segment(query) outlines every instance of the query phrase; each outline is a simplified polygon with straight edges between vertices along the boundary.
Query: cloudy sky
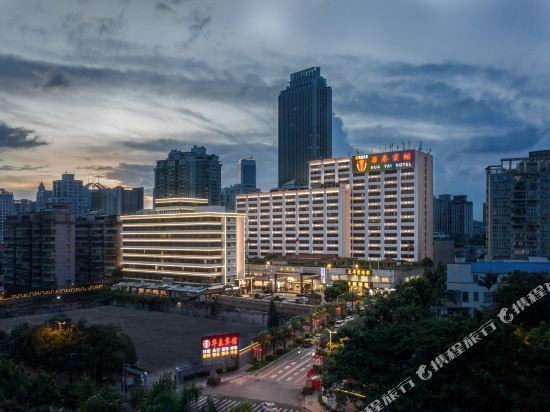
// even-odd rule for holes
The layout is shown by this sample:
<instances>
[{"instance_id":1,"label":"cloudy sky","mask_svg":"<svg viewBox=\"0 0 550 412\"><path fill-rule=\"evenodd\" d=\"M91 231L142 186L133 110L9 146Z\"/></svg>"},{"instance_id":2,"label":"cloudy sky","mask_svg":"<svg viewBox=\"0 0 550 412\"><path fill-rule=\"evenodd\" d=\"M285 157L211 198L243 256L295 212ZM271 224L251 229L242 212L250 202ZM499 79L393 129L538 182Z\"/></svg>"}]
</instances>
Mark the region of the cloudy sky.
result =
<instances>
[{"instance_id":1,"label":"cloudy sky","mask_svg":"<svg viewBox=\"0 0 550 412\"><path fill-rule=\"evenodd\" d=\"M103 183L152 187L154 163L172 148L187 149L194 144L206 145L208 151L219 154L223 164L223 185L234 183L238 157L254 156L258 163L258 182L264 190L276 185L277 123L277 95L286 85L290 72L317 65L333 89L333 150L337 156L410 141L434 153L436 193L468 194L474 200L476 217L480 217L484 191L484 167L504 157L522 156L535 149L550 148L550 2L543 0L427 0L405 1L283 0L271 1L249 0L214 1L176 0L4 0L0 4L0 187L14 191L17 198L32 197L41 179L48 185L64 171L73 172L86 181L100 175Z\"/></svg>"}]
</instances>

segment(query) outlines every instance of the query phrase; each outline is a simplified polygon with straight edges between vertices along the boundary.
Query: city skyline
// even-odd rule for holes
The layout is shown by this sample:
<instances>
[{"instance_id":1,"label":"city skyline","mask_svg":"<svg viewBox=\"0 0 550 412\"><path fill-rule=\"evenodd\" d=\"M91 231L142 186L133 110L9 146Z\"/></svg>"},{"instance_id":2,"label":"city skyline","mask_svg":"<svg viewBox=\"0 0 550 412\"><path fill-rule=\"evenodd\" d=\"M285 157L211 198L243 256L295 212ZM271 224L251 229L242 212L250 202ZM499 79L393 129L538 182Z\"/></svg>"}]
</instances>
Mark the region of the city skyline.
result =
<instances>
[{"instance_id":1,"label":"city skyline","mask_svg":"<svg viewBox=\"0 0 550 412\"><path fill-rule=\"evenodd\" d=\"M172 0L156 3L135 1L99 2L3 3L0 8L0 32L4 40L0 47L0 187L13 192L17 198L33 198L39 181L51 182L67 170L86 182L86 177L105 176L106 185L144 186L151 193L154 162L173 148L185 150L197 143L206 146L209 152L218 154L225 167L222 187L237 182L233 166L240 157L254 156L258 163L258 186L265 190L276 186L277 142L277 94L286 86L289 73L319 65L333 90L333 156L340 156L405 142L433 149L435 193L466 194L474 203L474 217L479 220L484 196L484 168L506 157L526 157L529 151L548 148L549 95L546 68L550 56L544 47L550 31L545 22L549 5L534 1L522 4L466 1L441 4L426 1L394 7L382 4L351 2L346 8L333 5L313 10L304 3L291 8L290 2L264 5L247 2L232 5ZM390 18L396 25L378 23Z\"/></svg>"}]
</instances>

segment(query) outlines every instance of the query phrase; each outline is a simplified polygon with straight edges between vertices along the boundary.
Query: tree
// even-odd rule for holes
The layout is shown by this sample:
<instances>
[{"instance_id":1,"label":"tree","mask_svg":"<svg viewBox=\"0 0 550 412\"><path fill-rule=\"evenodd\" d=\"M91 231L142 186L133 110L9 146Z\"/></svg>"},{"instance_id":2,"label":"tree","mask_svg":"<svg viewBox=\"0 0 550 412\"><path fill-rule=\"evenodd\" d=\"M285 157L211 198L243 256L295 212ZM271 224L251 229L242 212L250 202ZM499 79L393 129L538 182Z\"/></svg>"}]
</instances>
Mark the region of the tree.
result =
<instances>
[{"instance_id":1,"label":"tree","mask_svg":"<svg viewBox=\"0 0 550 412\"><path fill-rule=\"evenodd\" d=\"M336 382L350 391L366 394L366 405L409 376L415 377L419 365L428 365L437 356L491 319L495 319L501 304L508 307L535 287L544 282L541 276L526 277L519 274L512 274L495 293L496 309L480 312L477 317L450 316L440 320L420 303L427 291L421 282L409 282L400 290L386 298L377 298L367 309L367 314L338 332L348 338L343 348L325 361L323 373L326 387ZM528 411L545 410L550 398L547 388L550 384L550 310L545 301L540 301L541 312L534 312L536 319L530 323L534 305L525 310L525 316L507 325L499 324L495 331L441 369L427 383L416 379L414 389L392 404L392 410L441 410L441 405L453 405L446 410L458 411L523 410Z\"/></svg>"},{"instance_id":2,"label":"tree","mask_svg":"<svg viewBox=\"0 0 550 412\"><path fill-rule=\"evenodd\" d=\"M268 312L267 319L267 325L268 329L273 329L279 326L280 322L279 319L279 315L275 305L275 301L271 300Z\"/></svg>"},{"instance_id":3,"label":"tree","mask_svg":"<svg viewBox=\"0 0 550 412\"><path fill-rule=\"evenodd\" d=\"M96 393L89 397L86 401L81 404L80 411L85 412L115 412L124 411L124 407L122 401L113 387L109 386L104 386Z\"/></svg>"},{"instance_id":4,"label":"tree","mask_svg":"<svg viewBox=\"0 0 550 412\"><path fill-rule=\"evenodd\" d=\"M494 273L487 273L478 281L478 285L486 288L490 297L490 292L492 287L497 283L498 279L498 275Z\"/></svg>"},{"instance_id":5,"label":"tree","mask_svg":"<svg viewBox=\"0 0 550 412\"><path fill-rule=\"evenodd\" d=\"M335 280L332 285L326 288L324 292L325 300L329 302L336 300L338 296L349 292L349 286L346 281L340 280Z\"/></svg>"},{"instance_id":6,"label":"tree","mask_svg":"<svg viewBox=\"0 0 550 412\"><path fill-rule=\"evenodd\" d=\"M130 403L135 410L142 412L164 411L171 412L188 412L199 399L201 391L196 385L192 384L185 385L180 391L177 391L174 377L171 373L166 373L159 378L149 389L141 387L134 389L130 395Z\"/></svg>"},{"instance_id":7,"label":"tree","mask_svg":"<svg viewBox=\"0 0 550 412\"><path fill-rule=\"evenodd\" d=\"M16 362L20 362L30 368L39 369L58 374L66 374L72 382L72 377L79 377L86 373L97 381L120 372L120 364L135 364L137 357L134 345L130 338L115 327L110 325L88 325L83 322L73 323L69 320L54 320L41 325L31 326L24 324L20 325L13 329L9 336L4 339L3 347Z\"/></svg>"}]
</instances>

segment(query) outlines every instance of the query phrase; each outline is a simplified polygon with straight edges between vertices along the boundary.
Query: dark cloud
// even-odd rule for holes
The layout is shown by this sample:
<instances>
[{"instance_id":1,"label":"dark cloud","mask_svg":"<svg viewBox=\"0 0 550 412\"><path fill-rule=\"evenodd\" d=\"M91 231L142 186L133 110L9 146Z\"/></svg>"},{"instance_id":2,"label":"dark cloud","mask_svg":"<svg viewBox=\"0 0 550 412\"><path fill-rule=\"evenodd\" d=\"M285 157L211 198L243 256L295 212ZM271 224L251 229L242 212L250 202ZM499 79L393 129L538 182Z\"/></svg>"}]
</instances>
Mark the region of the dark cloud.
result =
<instances>
[{"instance_id":1,"label":"dark cloud","mask_svg":"<svg viewBox=\"0 0 550 412\"><path fill-rule=\"evenodd\" d=\"M5 165L0 165L0 171L6 171L10 172L17 171L39 171L45 169L43 168L48 166L39 166L23 165L19 166Z\"/></svg>"},{"instance_id":2,"label":"dark cloud","mask_svg":"<svg viewBox=\"0 0 550 412\"><path fill-rule=\"evenodd\" d=\"M116 166L98 166L91 168L96 171L102 173L105 178L120 181L126 186L143 187L149 188L153 186L154 176L154 163L150 164L137 164L121 163Z\"/></svg>"},{"instance_id":3,"label":"dark cloud","mask_svg":"<svg viewBox=\"0 0 550 412\"><path fill-rule=\"evenodd\" d=\"M158 2L157 4L156 2L155 8L157 11L169 13L174 13L174 9L166 4L162 2Z\"/></svg>"},{"instance_id":4,"label":"dark cloud","mask_svg":"<svg viewBox=\"0 0 550 412\"><path fill-rule=\"evenodd\" d=\"M42 74L38 74L39 80L35 82L35 87L41 88L46 90L56 88L66 88L70 86L70 80L68 74L58 68L54 68Z\"/></svg>"},{"instance_id":5,"label":"dark cloud","mask_svg":"<svg viewBox=\"0 0 550 412\"><path fill-rule=\"evenodd\" d=\"M212 15L210 13L198 8L194 8L191 12L189 17L190 23L189 27L190 33L190 37L189 41L195 40L207 30L212 20Z\"/></svg>"},{"instance_id":6,"label":"dark cloud","mask_svg":"<svg viewBox=\"0 0 550 412\"><path fill-rule=\"evenodd\" d=\"M42 140L40 136L36 135L34 130L26 129L22 127L11 127L0 121L0 149L7 150L15 150L32 148L49 144Z\"/></svg>"},{"instance_id":7,"label":"dark cloud","mask_svg":"<svg viewBox=\"0 0 550 412\"><path fill-rule=\"evenodd\" d=\"M347 133L343 130L343 123L342 119L337 116L333 112L332 125L332 152L335 157L351 155L354 153L354 150L348 141L348 137Z\"/></svg>"},{"instance_id":8,"label":"dark cloud","mask_svg":"<svg viewBox=\"0 0 550 412\"><path fill-rule=\"evenodd\" d=\"M73 65L60 65L55 69L74 82L78 82L83 87L88 87L98 91L106 92L136 90L136 85L148 95L161 95L166 97L193 98L212 100L234 104L266 105L272 104L285 81L268 82L252 72L253 68L240 72L214 68L206 62L182 58L148 62L148 69L135 69L131 70L91 66ZM12 91L17 90L19 94L25 93L25 85L35 84L37 73L47 73L52 70L49 64L42 62L27 60L14 56L0 55L0 76L4 81L0 83L0 90ZM175 72L166 72L166 67L179 67ZM147 66L145 59L139 63Z\"/></svg>"},{"instance_id":9,"label":"dark cloud","mask_svg":"<svg viewBox=\"0 0 550 412\"><path fill-rule=\"evenodd\" d=\"M125 147L129 148L143 151L158 152L167 152L172 149L180 148L188 143L182 140L172 139L160 139L155 139L143 141L133 140L123 141L122 144Z\"/></svg>"},{"instance_id":10,"label":"dark cloud","mask_svg":"<svg viewBox=\"0 0 550 412\"><path fill-rule=\"evenodd\" d=\"M494 153L498 154L503 153L519 153L524 152L533 147L550 135L549 130L540 130L533 127L524 127L526 128L511 131L501 135L481 136L471 137L462 150L464 153Z\"/></svg>"}]
</instances>

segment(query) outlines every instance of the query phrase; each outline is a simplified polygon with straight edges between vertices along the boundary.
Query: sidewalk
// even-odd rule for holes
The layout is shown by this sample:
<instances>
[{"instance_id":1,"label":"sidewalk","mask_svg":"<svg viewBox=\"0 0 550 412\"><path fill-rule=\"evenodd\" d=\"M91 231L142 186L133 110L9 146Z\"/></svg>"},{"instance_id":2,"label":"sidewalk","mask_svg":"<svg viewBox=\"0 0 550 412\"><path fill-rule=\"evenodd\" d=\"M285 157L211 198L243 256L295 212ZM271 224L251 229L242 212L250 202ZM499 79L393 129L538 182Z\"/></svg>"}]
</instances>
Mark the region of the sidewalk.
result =
<instances>
[{"instance_id":1,"label":"sidewalk","mask_svg":"<svg viewBox=\"0 0 550 412\"><path fill-rule=\"evenodd\" d=\"M324 411L320 404L318 402L318 398L319 392L315 391L312 395L307 395L304 400L304 407L307 411L312 412L322 412Z\"/></svg>"}]
</instances>

